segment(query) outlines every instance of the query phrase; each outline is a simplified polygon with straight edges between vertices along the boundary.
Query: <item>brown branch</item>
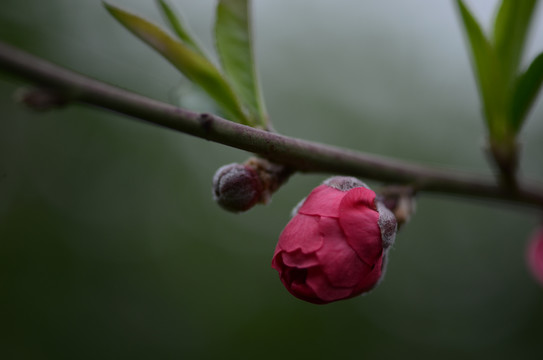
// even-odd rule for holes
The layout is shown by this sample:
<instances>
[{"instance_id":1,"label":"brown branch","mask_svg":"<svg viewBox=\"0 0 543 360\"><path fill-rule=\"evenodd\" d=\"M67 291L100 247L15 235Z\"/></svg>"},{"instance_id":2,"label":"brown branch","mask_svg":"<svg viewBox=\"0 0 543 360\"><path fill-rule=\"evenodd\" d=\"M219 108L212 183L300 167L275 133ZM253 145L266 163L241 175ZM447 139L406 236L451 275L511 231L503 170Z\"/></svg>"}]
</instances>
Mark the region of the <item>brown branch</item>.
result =
<instances>
[{"instance_id":1,"label":"brown branch","mask_svg":"<svg viewBox=\"0 0 543 360\"><path fill-rule=\"evenodd\" d=\"M196 113L154 100L90 78L58 66L8 45L0 42L0 68L28 81L61 93L72 101L96 106L124 114L158 125L198 137L258 154L275 162L284 164L304 172L318 172L349 175L392 183L410 184L415 190L483 198L499 199L543 207L543 186L520 182L516 191L509 191L499 186L493 178L454 170L438 169L383 157L361 153L264 131L235 123L210 114Z\"/></svg>"}]
</instances>

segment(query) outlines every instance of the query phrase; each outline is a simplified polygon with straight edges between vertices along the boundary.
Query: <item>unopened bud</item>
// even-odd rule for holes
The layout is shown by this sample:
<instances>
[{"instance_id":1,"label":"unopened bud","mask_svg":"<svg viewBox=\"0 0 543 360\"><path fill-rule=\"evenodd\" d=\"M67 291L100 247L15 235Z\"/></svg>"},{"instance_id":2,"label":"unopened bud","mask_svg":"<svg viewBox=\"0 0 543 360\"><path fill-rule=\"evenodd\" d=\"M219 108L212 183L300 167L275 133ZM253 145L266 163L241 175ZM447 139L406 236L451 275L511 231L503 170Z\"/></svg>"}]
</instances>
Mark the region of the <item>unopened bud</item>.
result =
<instances>
[{"instance_id":1,"label":"unopened bud","mask_svg":"<svg viewBox=\"0 0 543 360\"><path fill-rule=\"evenodd\" d=\"M370 291L383 279L389 250L394 242L397 228L395 216L382 204L381 199L361 181L355 178L338 176L331 178L313 190L298 208L296 212L281 234L272 261L272 267L278 271L281 281L289 292L300 299L317 304L324 304L353 297Z\"/></svg>"},{"instance_id":2,"label":"unopened bud","mask_svg":"<svg viewBox=\"0 0 543 360\"><path fill-rule=\"evenodd\" d=\"M256 171L248 166L234 163L220 167L215 174L213 180L213 193L214 199L220 206L229 211L234 212L242 212L249 209L261 200L263 189L263 185Z\"/></svg>"},{"instance_id":3,"label":"unopened bud","mask_svg":"<svg viewBox=\"0 0 543 360\"><path fill-rule=\"evenodd\" d=\"M213 179L213 193L215 201L222 207L227 210L233 212L242 212L247 210L258 203L267 204L270 200L272 195L290 176L294 172L289 168L280 164L276 164L261 158L251 157L243 164L232 164L226 165L218 169Z\"/></svg>"}]
</instances>

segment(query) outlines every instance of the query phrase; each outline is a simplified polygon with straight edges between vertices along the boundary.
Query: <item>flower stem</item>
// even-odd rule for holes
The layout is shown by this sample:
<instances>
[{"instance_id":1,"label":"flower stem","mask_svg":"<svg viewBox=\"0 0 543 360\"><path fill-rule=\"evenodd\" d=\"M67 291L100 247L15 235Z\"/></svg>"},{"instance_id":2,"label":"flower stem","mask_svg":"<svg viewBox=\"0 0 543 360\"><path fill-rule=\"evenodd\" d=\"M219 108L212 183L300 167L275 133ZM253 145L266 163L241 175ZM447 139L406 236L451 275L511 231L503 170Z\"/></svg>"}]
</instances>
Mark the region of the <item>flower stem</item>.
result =
<instances>
[{"instance_id":1,"label":"flower stem","mask_svg":"<svg viewBox=\"0 0 543 360\"><path fill-rule=\"evenodd\" d=\"M422 191L491 199L497 199L543 207L543 185L519 181L517 191L512 192L498 184L492 177L462 172L455 170L439 169L398 160L353 151L290 137L238 124L211 114L193 112L151 99L93 79L58 66L6 44L0 41L0 69L48 89L53 89L66 96L71 101L99 107L127 115L154 124L257 154L276 163L283 164L302 172L314 172L349 175L391 183L408 184L418 192Z\"/></svg>"}]
</instances>

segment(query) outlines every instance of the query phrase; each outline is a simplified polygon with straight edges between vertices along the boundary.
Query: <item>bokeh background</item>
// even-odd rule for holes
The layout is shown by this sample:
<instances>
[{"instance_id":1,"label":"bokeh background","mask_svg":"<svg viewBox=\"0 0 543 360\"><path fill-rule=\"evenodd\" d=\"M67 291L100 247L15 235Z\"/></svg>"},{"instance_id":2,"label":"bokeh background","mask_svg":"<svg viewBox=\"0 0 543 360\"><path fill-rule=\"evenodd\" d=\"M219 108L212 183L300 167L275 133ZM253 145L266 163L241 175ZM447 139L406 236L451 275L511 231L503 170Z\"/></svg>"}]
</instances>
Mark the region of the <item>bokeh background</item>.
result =
<instances>
[{"instance_id":1,"label":"bokeh background","mask_svg":"<svg viewBox=\"0 0 543 360\"><path fill-rule=\"evenodd\" d=\"M369 295L324 306L309 305L288 295L270 264L275 243L294 205L325 177L319 174L294 176L274 197L272 203L237 216L220 210L211 199L211 178L219 165L244 161L249 154L136 121L102 110L76 105L38 115L11 101L20 83L0 71L0 359L353 359L364 358L539 359L543 351L543 291L528 274L524 260L526 240L542 218L537 210L503 203L421 193L416 217L398 234L385 281ZM297 137L427 164L491 174L483 151L485 135L478 97L463 36L453 1L257 0L255 6L256 55L269 111L277 131ZM0 39L63 66L162 101L206 111L214 110L172 67L114 21L97 0L2 0L0 4ZM522 133L522 173L543 181L543 105L539 99ZM212 51L213 0L173 0L199 39ZM113 2L155 21L162 21L153 0L117 0ZM543 10L539 7L526 59L543 50ZM472 0L467 2L488 28L498 1Z\"/></svg>"}]
</instances>

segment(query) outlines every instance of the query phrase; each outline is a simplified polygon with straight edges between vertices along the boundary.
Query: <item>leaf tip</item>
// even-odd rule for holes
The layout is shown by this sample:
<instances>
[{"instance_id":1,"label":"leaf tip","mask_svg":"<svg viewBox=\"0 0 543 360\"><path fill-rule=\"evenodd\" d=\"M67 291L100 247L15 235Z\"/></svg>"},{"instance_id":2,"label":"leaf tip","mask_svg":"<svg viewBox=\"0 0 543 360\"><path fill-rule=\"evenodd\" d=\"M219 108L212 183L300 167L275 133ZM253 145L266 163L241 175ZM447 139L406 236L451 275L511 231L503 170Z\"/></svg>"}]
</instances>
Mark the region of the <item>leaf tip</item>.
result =
<instances>
[{"instance_id":1,"label":"leaf tip","mask_svg":"<svg viewBox=\"0 0 543 360\"><path fill-rule=\"evenodd\" d=\"M463 0L456 0L457 8L463 18L467 15L470 15L470 13L466 5Z\"/></svg>"},{"instance_id":2,"label":"leaf tip","mask_svg":"<svg viewBox=\"0 0 543 360\"><path fill-rule=\"evenodd\" d=\"M105 1L101 1L104 7L111 15L115 15L115 14L119 9L113 5Z\"/></svg>"}]
</instances>

